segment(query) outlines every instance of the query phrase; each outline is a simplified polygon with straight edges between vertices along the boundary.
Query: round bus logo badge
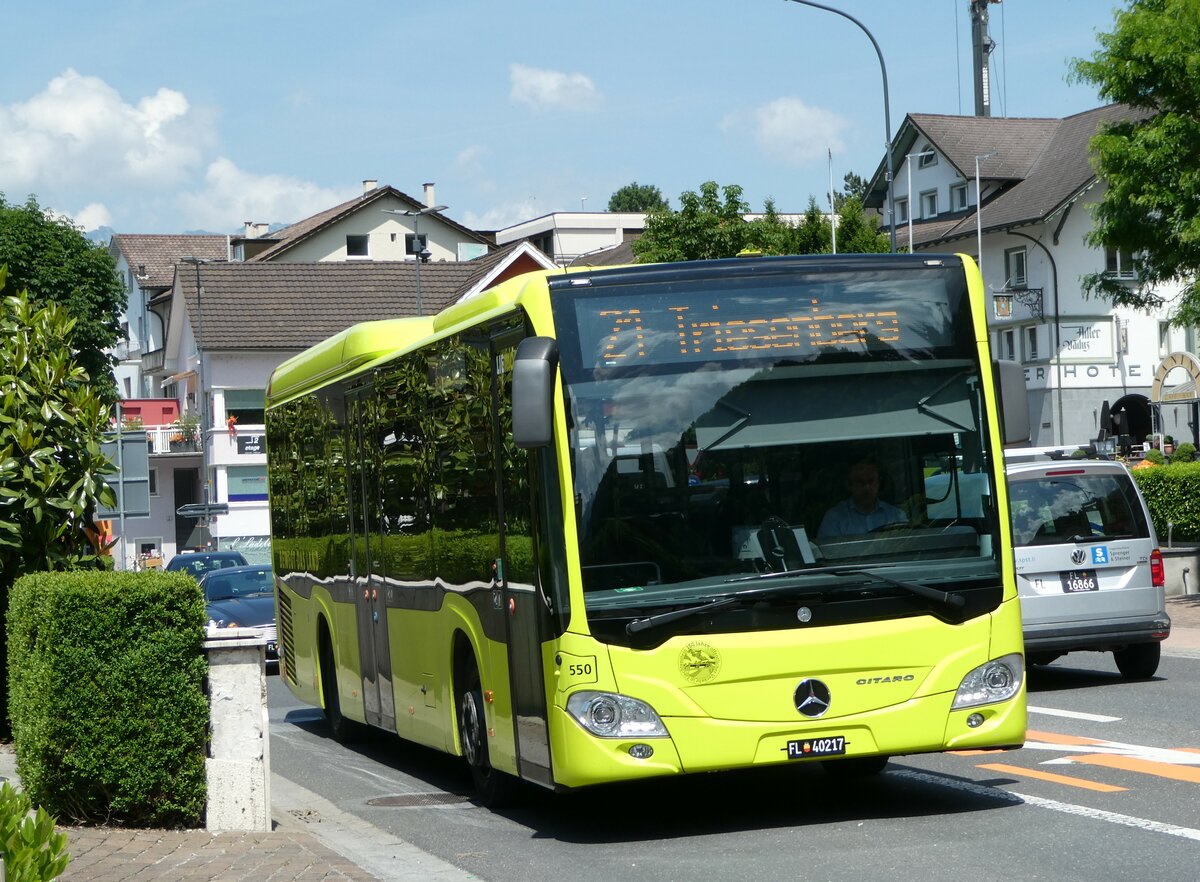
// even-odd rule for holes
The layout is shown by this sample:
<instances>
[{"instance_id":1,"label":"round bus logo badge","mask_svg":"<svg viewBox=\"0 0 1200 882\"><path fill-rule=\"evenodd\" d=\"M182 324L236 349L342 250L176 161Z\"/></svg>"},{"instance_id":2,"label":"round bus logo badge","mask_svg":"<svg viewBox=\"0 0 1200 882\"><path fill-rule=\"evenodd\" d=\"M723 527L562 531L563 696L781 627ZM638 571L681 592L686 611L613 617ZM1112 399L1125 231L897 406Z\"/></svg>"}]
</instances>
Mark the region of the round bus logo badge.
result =
<instances>
[{"instance_id":1,"label":"round bus logo badge","mask_svg":"<svg viewBox=\"0 0 1200 882\"><path fill-rule=\"evenodd\" d=\"M794 700L796 708L801 714L811 718L816 718L825 714L829 709L831 701L831 692L825 683L816 679L805 679L800 682L794 693Z\"/></svg>"},{"instance_id":2,"label":"round bus logo badge","mask_svg":"<svg viewBox=\"0 0 1200 882\"><path fill-rule=\"evenodd\" d=\"M680 653L678 665L681 674L685 679L694 684L699 684L707 682L715 678L721 669L721 657L717 650L709 644L699 641L689 643Z\"/></svg>"}]
</instances>

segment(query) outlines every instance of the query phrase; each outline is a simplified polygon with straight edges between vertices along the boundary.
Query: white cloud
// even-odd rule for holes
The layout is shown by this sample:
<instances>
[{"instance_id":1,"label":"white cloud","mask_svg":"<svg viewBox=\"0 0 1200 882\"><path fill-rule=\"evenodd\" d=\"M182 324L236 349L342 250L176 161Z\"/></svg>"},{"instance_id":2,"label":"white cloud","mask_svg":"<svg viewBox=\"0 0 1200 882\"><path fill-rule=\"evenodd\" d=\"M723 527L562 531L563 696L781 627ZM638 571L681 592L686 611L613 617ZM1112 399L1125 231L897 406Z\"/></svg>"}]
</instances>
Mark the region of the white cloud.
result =
<instances>
[{"instance_id":1,"label":"white cloud","mask_svg":"<svg viewBox=\"0 0 1200 882\"><path fill-rule=\"evenodd\" d=\"M461 222L470 229L481 230L498 230L540 216L536 202L532 197L512 203L495 206L482 213L465 212ZM543 207L542 213L546 213Z\"/></svg>"},{"instance_id":2,"label":"white cloud","mask_svg":"<svg viewBox=\"0 0 1200 882\"><path fill-rule=\"evenodd\" d=\"M144 187L160 187L182 179L203 163L203 150L211 144L210 126L205 114L196 112L181 92L164 88L131 104L103 80L68 69L28 101L0 106L0 190L33 190L73 184Z\"/></svg>"},{"instance_id":3,"label":"white cloud","mask_svg":"<svg viewBox=\"0 0 1200 882\"><path fill-rule=\"evenodd\" d=\"M825 157L829 148L835 153L844 152L843 133L852 126L850 120L832 111L807 105L801 99L784 97L752 109L730 113L721 122L721 129L727 133L751 135L762 152L772 159L787 165L802 166Z\"/></svg>"},{"instance_id":4,"label":"white cloud","mask_svg":"<svg viewBox=\"0 0 1200 882\"><path fill-rule=\"evenodd\" d=\"M112 218L108 209L103 203L91 203L80 210L70 214L74 222L85 231L91 231L103 226L112 226Z\"/></svg>"},{"instance_id":5,"label":"white cloud","mask_svg":"<svg viewBox=\"0 0 1200 882\"><path fill-rule=\"evenodd\" d=\"M292 223L345 201L354 195L355 187L342 192L283 175L259 175L242 170L229 159L222 157L212 162L206 171L203 189L183 194L180 198L180 216L185 228L200 228L220 232L238 229L246 221L266 223Z\"/></svg>"},{"instance_id":6,"label":"white cloud","mask_svg":"<svg viewBox=\"0 0 1200 882\"><path fill-rule=\"evenodd\" d=\"M511 99L516 102L526 104L538 110L553 108L572 110L588 110L597 106L603 98L591 79L582 73L569 74L551 70L538 69L515 63L510 65Z\"/></svg>"},{"instance_id":7,"label":"white cloud","mask_svg":"<svg viewBox=\"0 0 1200 882\"><path fill-rule=\"evenodd\" d=\"M464 175L477 176L483 173L483 159L490 153L490 149L482 145L471 145L459 151L455 158L453 166L455 170Z\"/></svg>"}]
</instances>

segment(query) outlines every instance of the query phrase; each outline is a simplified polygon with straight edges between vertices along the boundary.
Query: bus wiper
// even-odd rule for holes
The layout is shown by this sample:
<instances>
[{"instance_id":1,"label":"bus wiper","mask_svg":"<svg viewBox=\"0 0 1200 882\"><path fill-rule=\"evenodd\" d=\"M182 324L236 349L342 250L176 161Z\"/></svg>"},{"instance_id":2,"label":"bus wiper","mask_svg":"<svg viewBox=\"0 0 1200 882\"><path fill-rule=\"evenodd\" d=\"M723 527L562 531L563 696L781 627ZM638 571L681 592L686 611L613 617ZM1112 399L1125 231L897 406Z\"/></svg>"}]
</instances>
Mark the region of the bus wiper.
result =
<instances>
[{"instance_id":1,"label":"bus wiper","mask_svg":"<svg viewBox=\"0 0 1200 882\"><path fill-rule=\"evenodd\" d=\"M967 603L960 594L954 594L914 582L894 579L880 574L869 568L838 566L827 567L812 567L775 573L766 573L732 579L726 582L784 578L805 575L823 574L844 575L863 575L902 589L912 594L936 601L950 608L961 609ZM743 592L742 596L755 592Z\"/></svg>"},{"instance_id":2,"label":"bus wiper","mask_svg":"<svg viewBox=\"0 0 1200 882\"><path fill-rule=\"evenodd\" d=\"M735 594L716 598L696 606L688 607L633 620L626 625L626 633L631 636L642 631L683 619L697 614L722 608L732 605L741 599L740 595Z\"/></svg>"},{"instance_id":3,"label":"bus wiper","mask_svg":"<svg viewBox=\"0 0 1200 882\"><path fill-rule=\"evenodd\" d=\"M783 586L773 585L716 597L698 605L674 610L633 620L626 625L626 633L630 635L699 614L724 608L748 599L764 597L774 594L781 594L794 591L798 586L792 585ZM803 593L814 593L807 590Z\"/></svg>"},{"instance_id":4,"label":"bus wiper","mask_svg":"<svg viewBox=\"0 0 1200 882\"><path fill-rule=\"evenodd\" d=\"M1110 541L1136 538L1131 534L1105 534L1078 534L1069 538L1067 541L1074 543L1083 543L1103 541Z\"/></svg>"},{"instance_id":5,"label":"bus wiper","mask_svg":"<svg viewBox=\"0 0 1200 882\"><path fill-rule=\"evenodd\" d=\"M954 594L914 582L895 579L880 574L870 569L858 568L837 568L832 571L838 574L857 575L864 575L899 588L917 596L936 601L952 609L963 609L966 604L965 598L960 594Z\"/></svg>"}]
</instances>

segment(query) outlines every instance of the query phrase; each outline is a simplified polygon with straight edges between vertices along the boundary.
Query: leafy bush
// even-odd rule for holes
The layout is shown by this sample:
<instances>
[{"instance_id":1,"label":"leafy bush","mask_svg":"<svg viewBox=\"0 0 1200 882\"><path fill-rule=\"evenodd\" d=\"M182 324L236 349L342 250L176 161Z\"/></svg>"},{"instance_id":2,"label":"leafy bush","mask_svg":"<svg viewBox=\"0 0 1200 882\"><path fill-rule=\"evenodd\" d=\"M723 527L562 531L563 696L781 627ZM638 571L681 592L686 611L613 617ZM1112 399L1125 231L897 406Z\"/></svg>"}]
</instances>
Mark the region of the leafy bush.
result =
<instances>
[{"instance_id":1,"label":"leafy bush","mask_svg":"<svg viewBox=\"0 0 1200 882\"><path fill-rule=\"evenodd\" d=\"M1200 497L1200 463L1178 463L1166 468L1147 468L1134 470L1133 475L1147 502L1156 532L1161 542L1165 542L1168 535L1168 523L1173 524L1170 531L1173 541L1195 542L1200 541L1200 506L1195 505L1195 500Z\"/></svg>"},{"instance_id":2,"label":"leafy bush","mask_svg":"<svg viewBox=\"0 0 1200 882\"><path fill-rule=\"evenodd\" d=\"M1178 444L1170 458L1171 464L1188 463L1195 461L1196 457L1196 446L1189 442L1185 442Z\"/></svg>"},{"instance_id":3,"label":"leafy bush","mask_svg":"<svg viewBox=\"0 0 1200 882\"><path fill-rule=\"evenodd\" d=\"M1167 461L1161 451L1157 449L1150 449L1144 452L1143 459L1157 465L1162 465Z\"/></svg>"},{"instance_id":4,"label":"leafy bush","mask_svg":"<svg viewBox=\"0 0 1200 882\"><path fill-rule=\"evenodd\" d=\"M0 788L0 852L3 856L4 879L8 882L50 882L58 877L68 865L70 858L66 851L67 835L55 832L55 819L40 807L34 813L29 795L14 789L6 780Z\"/></svg>"},{"instance_id":5,"label":"leafy bush","mask_svg":"<svg viewBox=\"0 0 1200 882\"><path fill-rule=\"evenodd\" d=\"M75 571L26 575L13 585L8 624L10 710L19 774L32 799L63 819L75 823L114 823L132 826L196 826L203 816L206 796L205 764L208 714L204 685L208 665L202 649L206 608L198 584L184 573Z\"/></svg>"}]
</instances>

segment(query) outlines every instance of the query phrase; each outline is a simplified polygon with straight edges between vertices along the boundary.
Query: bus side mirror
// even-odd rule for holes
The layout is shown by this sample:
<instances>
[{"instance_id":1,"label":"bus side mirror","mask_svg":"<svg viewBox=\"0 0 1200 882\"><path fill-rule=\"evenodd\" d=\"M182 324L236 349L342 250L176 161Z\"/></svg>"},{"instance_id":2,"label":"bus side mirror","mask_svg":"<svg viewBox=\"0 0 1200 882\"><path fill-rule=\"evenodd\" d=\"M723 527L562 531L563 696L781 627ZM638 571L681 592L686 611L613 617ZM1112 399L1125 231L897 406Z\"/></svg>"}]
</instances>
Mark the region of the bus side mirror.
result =
<instances>
[{"instance_id":1,"label":"bus side mirror","mask_svg":"<svg viewBox=\"0 0 1200 882\"><path fill-rule=\"evenodd\" d=\"M513 440L517 447L527 449L549 446L553 437L553 402L559 355L556 340L546 337L531 337L525 339L518 345L513 369L512 406Z\"/></svg>"},{"instance_id":2,"label":"bus side mirror","mask_svg":"<svg viewBox=\"0 0 1200 882\"><path fill-rule=\"evenodd\" d=\"M1007 360L993 360L993 366L997 381L1001 414L1002 443L1006 445L1027 444L1031 436L1027 388L1025 382L1024 369L1020 363Z\"/></svg>"}]
</instances>

